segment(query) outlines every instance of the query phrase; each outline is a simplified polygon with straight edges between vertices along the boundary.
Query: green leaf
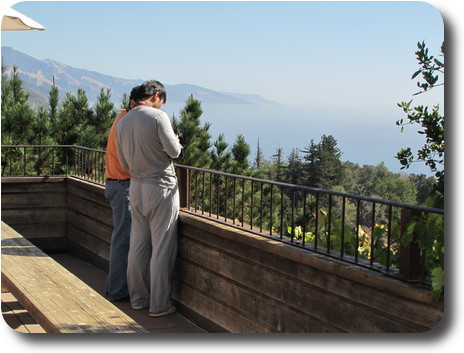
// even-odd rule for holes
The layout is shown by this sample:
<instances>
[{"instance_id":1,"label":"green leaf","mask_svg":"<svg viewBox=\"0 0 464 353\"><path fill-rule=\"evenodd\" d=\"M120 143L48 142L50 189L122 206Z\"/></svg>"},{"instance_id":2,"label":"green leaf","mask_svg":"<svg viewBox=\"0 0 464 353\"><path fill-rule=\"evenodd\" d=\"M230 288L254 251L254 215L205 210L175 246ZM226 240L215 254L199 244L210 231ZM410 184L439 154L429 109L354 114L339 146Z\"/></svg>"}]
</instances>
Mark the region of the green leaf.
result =
<instances>
[{"instance_id":1,"label":"green leaf","mask_svg":"<svg viewBox=\"0 0 464 353\"><path fill-rule=\"evenodd\" d=\"M435 58L434 61L437 66L443 67L443 63L438 60Z\"/></svg>"},{"instance_id":2,"label":"green leaf","mask_svg":"<svg viewBox=\"0 0 464 353\"><path fill-rule=\"evenodd\" d=\"M417 77L422 71L421 69L417 71L412 75L411 79L413 79Z\"/></svg>"},{"instance_id":3,"label":"green leaf","mask_svg":"<svg viewBox=\"0 0 464 353\"><path fill-rule=\"evenodd\" d=\"M439 266L435 268L434 268L431 273L432 283L432 289L433 297L437 300L440 298L443 291L444 285L444 270Z\"/></svg>"},{"instance_id":4,"label":"green leaf","mask_svg":"<svg viewBox=\"0 0 464 353\"><path fill-rule=\"evenodd\" d=\"M414 230L416 226L416 222L411 222L408 226L401 240L402 245L406 246L407 245L412 242Z\"/></svg>"}]
</instances>

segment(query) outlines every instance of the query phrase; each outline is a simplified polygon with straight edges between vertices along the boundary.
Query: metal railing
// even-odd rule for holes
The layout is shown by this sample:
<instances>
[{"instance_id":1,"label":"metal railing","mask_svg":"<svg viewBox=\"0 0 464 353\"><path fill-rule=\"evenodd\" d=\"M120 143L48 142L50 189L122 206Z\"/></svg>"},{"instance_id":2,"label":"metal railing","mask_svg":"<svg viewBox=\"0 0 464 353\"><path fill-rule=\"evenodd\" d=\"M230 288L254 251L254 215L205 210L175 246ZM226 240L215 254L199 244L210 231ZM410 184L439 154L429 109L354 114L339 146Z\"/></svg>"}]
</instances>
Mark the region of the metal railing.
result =
<instances>
[{"instance_id":1,"label":"metal railing","mask_svg":"<svg viewBox=\"0 0 464 353\"><path fill-rule=\"evenodd\" d=\"M214 171L194 167L177 165L182 204L190 212L256 234L368 268L407 279L424 280L423 254L416 254L420 251L417 244L401 245L401 239L407 227L414 218L427 214L444 215L444 211L440 209L430 208L299 185L295 185Z\"/></svg>"},{"instance_id":2,"label":"metal railing","mask_svg":"<svg viewBox=\"0 0 464 353\"><path fill-rule=\"evenodd\" d=\"M69 175L99 184L104 184L105 158L105 151L78 146L70 145L2 145L1 157L2 176L64 176Z\"/></svg>"},{"instance_id":3,"label":"metal railing","mask_svg":"<svg viewBox=\"0 0 464 353\"><path fill-rule=\"evenodd\" d=\"M413 217L433 214L444 217L444 210L418 206L298 185L294 185L176 164L182 206L184 211L307 250L319 253L390 275L424 281L423 255L416 244L402 245L401 239ZM104 185L105 151L76 146L54 146L2 146L2 176L21 176L69 175Z\"/></svg>"}]
</instances>

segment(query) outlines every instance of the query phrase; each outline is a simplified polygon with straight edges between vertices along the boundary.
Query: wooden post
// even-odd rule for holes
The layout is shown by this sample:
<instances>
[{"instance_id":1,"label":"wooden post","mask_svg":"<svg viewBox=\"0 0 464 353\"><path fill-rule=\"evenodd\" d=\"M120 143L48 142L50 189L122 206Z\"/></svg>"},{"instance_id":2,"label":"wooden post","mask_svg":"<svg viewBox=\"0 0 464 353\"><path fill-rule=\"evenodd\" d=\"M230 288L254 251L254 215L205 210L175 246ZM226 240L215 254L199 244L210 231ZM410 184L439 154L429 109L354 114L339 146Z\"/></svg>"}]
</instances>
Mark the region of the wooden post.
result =
<instances>
[{"instance_id":1,"label":"wooden post","mask_svg":"<svg viewBox=\"0 0 464 353\"><path fill-rule=\"evenodd\" d=\"M190 205L188 205L189 195L189 189L188 170L184 168L178 167L176 167L176 172L178 180L179 193L180 199L180 208L186 208Z\"/></svg>"},{"instance_id":2,"label":"wooden post","mask_svg":"<svg viewBox=\"0 0 464 353\"><path fill-rule=\"evenodd\" d=\"M404 246L400 243L399 272L400 276L401 276L408 280L415 280L423 277L423 271L421 257L421 253L420 248L417 242L418 236L414 232L412 240L408 245ZM403 208L401 211L401 236L402 238L409 224L414 216L420 216L420 212L418 211Z\"/></svg>"}]
</instances>

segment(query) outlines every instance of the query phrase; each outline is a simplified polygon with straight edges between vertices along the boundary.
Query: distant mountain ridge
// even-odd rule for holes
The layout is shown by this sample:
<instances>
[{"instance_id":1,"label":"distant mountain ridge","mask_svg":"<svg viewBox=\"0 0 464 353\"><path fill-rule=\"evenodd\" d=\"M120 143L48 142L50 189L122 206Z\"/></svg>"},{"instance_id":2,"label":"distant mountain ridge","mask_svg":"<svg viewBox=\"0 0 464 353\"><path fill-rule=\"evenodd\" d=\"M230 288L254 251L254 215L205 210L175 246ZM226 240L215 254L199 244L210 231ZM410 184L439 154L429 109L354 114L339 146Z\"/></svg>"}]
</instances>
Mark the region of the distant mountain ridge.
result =
<instances>
[{"instance_id":1,"label":"distant mountain ridge","mask_svg":"<svg viewBox=\"0 0 464 353\"><path fill-rule=\"evenodd\" d=\"M14 66L18 67L18 71L26 90L30 91L30 100L33 107L48 102L48 93L54 79L56 85L59 89L61 98L68 92L75 94L78 88L84 89L91 104L97 101L101 88L111 89L111 97L114 104L119 107L123 93L129 93L132 87L141 84L142 80L118 78L96 72L69 66L51 59L40 60L6 46L2 46L2 61L8 75L12 72ZM254 104L258 102L271 102L260 96L231 93L224 93L191 84L177 84L173 85L165 84L168 94L168 101L184 102L190 94L204 103L239 104Z\"/></svg>"}]
</instances>

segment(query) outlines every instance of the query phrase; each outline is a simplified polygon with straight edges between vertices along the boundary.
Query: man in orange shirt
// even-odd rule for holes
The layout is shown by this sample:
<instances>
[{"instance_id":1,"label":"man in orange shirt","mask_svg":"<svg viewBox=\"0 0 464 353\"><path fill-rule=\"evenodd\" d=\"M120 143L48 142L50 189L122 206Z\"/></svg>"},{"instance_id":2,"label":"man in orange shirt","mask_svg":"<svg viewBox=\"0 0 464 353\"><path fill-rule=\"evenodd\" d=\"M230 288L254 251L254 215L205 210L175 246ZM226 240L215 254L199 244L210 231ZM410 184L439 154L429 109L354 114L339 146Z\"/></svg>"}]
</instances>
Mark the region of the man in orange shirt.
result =
<instances>
[{"instance_id":1,"label":"man in orange shirt","mask_svg":"<svg viewBox=\"0 0 464 353\"><path fill-rule=\"evenodd\" d=\"M115 301L128 300L129 295L127 284L127 266L131 225L131 218L129 198L130 175L129 170L123 168L120 163L116 148L116 127L121 119L135 104L139 100L138 93L140 86L132 88L130 96L129 108L123 109L114 121L109 134L106 152L105 187L105 195L111 206L113 211L113 230L111 239L110 250L109 269L106 281L106 292L109 300L113 302Z\"/></svg>"}]
</instances>

